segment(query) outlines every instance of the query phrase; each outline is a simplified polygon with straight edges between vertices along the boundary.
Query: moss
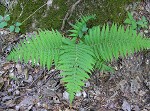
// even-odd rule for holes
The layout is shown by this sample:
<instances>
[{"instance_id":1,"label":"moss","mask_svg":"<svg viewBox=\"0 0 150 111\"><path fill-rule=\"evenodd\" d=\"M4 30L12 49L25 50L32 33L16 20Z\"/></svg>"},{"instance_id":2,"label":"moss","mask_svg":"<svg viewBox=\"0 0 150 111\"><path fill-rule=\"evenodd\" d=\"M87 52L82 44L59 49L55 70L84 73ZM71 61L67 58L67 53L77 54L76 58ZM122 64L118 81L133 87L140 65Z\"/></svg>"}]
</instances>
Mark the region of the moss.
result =
<instances>
[{"instance_id":1,"label":"moss","mask_svg":"<svg viewBox=\"0 0 150 111\"><path fill-rule=\"evenodd\" d=\"M75 12L73 17L72 18L72 19L76 17L76 16L80 14L80 15L82 14L86 15L87 14L96 14L97 19L89 23L92 25L96 25L103 24L109 22L114 22L120 24L122 24L126 17L126 13L125 8L128 4L134 2L139 1L141 0L84 0L82 4L81 4L76 8L79 9Z\"/></svg>"},{"instance_id":2,"label":"moss","mask_svg":"<svg viewBox=\"0 0 150 111\"><path fill-rule=\"evenodd\" d=\"M4 15L6 8L6 7L1 4L0 5L0 15L4 16Z\"/></svg>"},{"instance_id":3,"label":"moss","mask_svg":"<svg viewBox=\"0 0 150 111\"><path fill-rule=\"evenodd\" d=\"M122 24L124 20L126 17L125 6L130 3L138 0L83 0L76 8L74 12L73 11L73 16L69 19L72 20L76 20L74 19L79 18L80 15L92 14L96 14L97 19L91 22L90 23L91 26L96 25L103 24L109 21L117 23ZM62 20L70 7L75 1L74 2L70 1L58 0L53 0L53 2L52 6L50 6L49 10L47 10L47 6L45 6L39 10L30 18L25 22L22 24L21 28L21 32L30 32L37 29L31 27L33 22L35 22L36 26L34 27L44 29L49 29L53 28L56 29L60 29L62 22ZM24 0L19 0L19 3L15 6L13 11L11 13L11 17L12 23L17 21L20 22L21 22L29 16L36 10L44 4L43 0L28 0L28 2L27 2ZM20 6L21 2L24 7L22 15L18 18L22 10ZM69 25L66 24L65 30L69 29L70 28Z\"/></svg>"},{"instance_id":4,"label":"moss","mask_svg":"<svg viewBox=\"0 0 150 111\"><path fill-rule=\"evenodd\" d=\"M20 28L21 28L21 32L24 32L22 33L29 31L29 32L34 30L36 29L32 29L32 23L34 23L35 21L36 27L43 29L49 29L53 28L56 29L60 29L60 28L62 21L61 21L65 15L67 10L68 10L67 4L65 4L64 0L56 0L58 1L53 1L52 7L49 8L49 10L47 10L47 6L45 6L39 10L31 17L25 22L24 22ZM36 0L30 0L27 2L23 1L25 0L20 0L18 4L15 6L11 16L12 22L16 22L17 18L19 22L21 22L23 21L29 16L36 10L44 4L43 0L39 0L35 1ZM22 3L24 7L24 9L21 17L19 18L18 19L18 15L20 15L21 11L20 3ZM59 9L56 9L57 8Z\"/></svg>"}]
</instances>

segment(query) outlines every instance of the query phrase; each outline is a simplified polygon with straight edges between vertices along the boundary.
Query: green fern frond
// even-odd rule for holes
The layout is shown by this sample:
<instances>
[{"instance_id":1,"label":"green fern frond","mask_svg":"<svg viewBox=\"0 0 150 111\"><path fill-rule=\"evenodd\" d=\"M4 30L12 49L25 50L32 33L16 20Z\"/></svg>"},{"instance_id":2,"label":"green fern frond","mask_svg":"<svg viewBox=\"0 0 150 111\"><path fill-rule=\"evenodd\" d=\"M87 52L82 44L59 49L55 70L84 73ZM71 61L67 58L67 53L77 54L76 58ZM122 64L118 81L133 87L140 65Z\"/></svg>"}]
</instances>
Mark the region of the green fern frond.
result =
<instances>
[{"instance_id":1,"label":"green fern frond","mask_svg":"<svg viewBox=\"0 0 150 111\"><path fill-rule=\"evenodd\" d=\"M97 15L86 15L88 16L84 16L79 19L81 20L77 20L74 26L73 24L70 25L74 28L72 30L68 30L73 34L70 34L70 36L75 37L80 37L81 38L82 37L84 32L86 32L88 28L86 27L86 23L91 19L95 19L95 16Z\"/></svg>"},{"instance_id":2,"label":"green fern frond","mask_svg":"<svg viewBox=\"0 0 150 111\"><path fill-rule=\"evenodd\" d=\"M59 69L63 71L61 74L63 77L62 81L64 82L68 93L69 93L70 99L71 104L73 100L76 93L80 91L81 91L82 88L80 87L84 86L84 81L90 78L88 74L89 73L90 73L93 68L93 66L95 62L94 58L92 56L94 55L92 49L88 46L81 43L79 44L72 44L63 46L63 50L61 52L60 60L59 65L60 63Z\"/></svg>"},{"instance_id":3,"label":"green fern frond","mask_svg":"<svg viewBox=\"0 0 150 111\"><path fill-rule=\"evenodd\" d=\"M126 30L122 27L124 26L119 26L119 28L118 29L116 24L113 24L112 27L109 27L109 25L103 26L101 30L100 27L101 26L92 27L94 28L90 29L88 33L85 37L85 44L86 44L92 47L94 51L95 56L98 60L109 61L113 60L113 58L117 58L116 59L120 56L125 57L128 53L128 55L141 50L144 49L150 48L150 39L146 38L143 38L139 35L138 35L132 31L132 29L127 28Z\"/></svg>"},{"instance_id":4,"label":"green fern frond","mask_svg":"<svg viewBox=\"0 0 150 111\"><path fill-rule=\"evenodd\" d=\"M33 65L37 63L41 63L39 64L44 67L47 66L48 69L50 69L53 59L56 66L58 62L59 53L60 55L60 50L62 43L62 35L57 31L53 31L55 30L49 31L48 30L42 31L43 30L39 31L37 35L32 37L27 40L21 41L12 51L7 58L9 59L7 60L12 60L19 61L17 60L23 61L23 59L26 64L29 60L31 60Z\"/></svg>"}]
</instances>

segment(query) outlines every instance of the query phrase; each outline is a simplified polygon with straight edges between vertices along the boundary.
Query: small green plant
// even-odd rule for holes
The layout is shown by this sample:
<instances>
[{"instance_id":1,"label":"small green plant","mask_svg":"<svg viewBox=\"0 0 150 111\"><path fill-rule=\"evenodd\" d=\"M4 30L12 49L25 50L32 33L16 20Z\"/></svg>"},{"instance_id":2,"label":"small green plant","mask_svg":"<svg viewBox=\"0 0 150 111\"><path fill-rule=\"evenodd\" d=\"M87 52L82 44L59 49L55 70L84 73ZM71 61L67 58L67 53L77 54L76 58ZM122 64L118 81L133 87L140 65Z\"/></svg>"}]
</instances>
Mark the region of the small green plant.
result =
<instances>
[{"instance_id":1,"label":"small green plant","mask_svg":"<svg viewBox=\"0 0 150 111\"><path fill-rule=\"evenodd\" d=\"M10 15L6 14L8 15L5 15L4 17L0 15L0 28L3 28L9 24L7 23L10 19ZM16 24L15 22L13 26L12 24L9 28L9 31L11 32L15 31L13 32L19 33L20 29L19 26L21 26L21 23L20 22L16 22Z\"/></svg>"},{"instance_id":2,"label":"small green plant","mask_svg":"<svg viewBox=\"0 0 150 111\"><path fill-rule=\"evenodd\" d=\"M48 2L44 4L36 10L23 21L21 23L19 22L12 23L14 24L10 26L9 29L10 32L14 32L19 33L20 32L20 28L19 27L33 15L39 10L45 6L50 4L48 3L50 2ZM7 26L7 23L10 19L10 15L8 14L3 17L4 16L0 15L0 28L5 28L3 27ZM19 18L21 16L20 14ZM17 18L17 20L18 20L18 19Z\"/></svg>"},{"instance_id":3,"label":"small green plant","mask_svg":"<svg viewBox=\"0 0 150 111\"><path fill-rule=\"evenodd\" d=\"M7 26L7 22L10 20L10 16L9 15L5 15L4 18L1 14L0 16L0 28L5 28L3 27Z\"/></svg>"},{"instance_id":4,"label":"small green plant","mask_svg":"<svg viewBox=\"0 0 150 111\"><path fill-rule=\"evenodd\" d=\"M73 25L72 23L73 30L69 30L71 33L69 38L64 37L63 35L56 30L39 30L37 35L22 41L11 51L7 58L9 60L20 61L26 63L30 60L32 61L32 65L36 65L38 62L43 67L47 67L48 71L54 62L55 68L62 71L61 73L62 79L61 79L64 83L70 98L70 103L72 103L74 97L77 92L81 91L85 81L90 78L91 72L95 69L99 69L105 71L112 71L112 67L108 66L107 63L119 57L125 57L136 52L141 50L150 48L150 38L144 38L136 34L130 27L125 30L123 26L118 26L114 22L111 27L108 24L101 27L99 26L95 26L91 28L87 28L86 23L91 19L95 19L95 14L90 16L84 16Z\"/></svg>"},{"instance_id":5,"label":"small green plant","mask_svg":"<svg viewBox=\"0 0 150 111\"><path fill-rule=\"evenodd\" d=\"M147 25L148 23L145 17L143 16L142 15L142 19L138 21L135 20L131 14L132 13L127 12L128 14L129 19L128 17L124 22L125 23L130 25L133 30L139 30L141 28L148 28Z\"/></svg>"},{"instance_id":6,"label":"small green plant","mask_svg":"<svg viewBox=\"0 0 150 111\"><path fill-rule=\"evenodd\" d=\"M19 26L21 26L21 23L20 22L16 22L15 24L9 27L10 32L14 32L13 31L17 33L19 33L20 30Z\"/></svg>"},{"instance_id":7,"label":"small green plant","mask_svg":"<svg viewBox=\"0 0 150 111\"><path fill-rule=\"evenodd\" d=\"M138 26L144 28L148 28L147 24L148 26L148 22L145 17L146 16L142 16L142 19L138 21L137 22Z\"/></svg>"}]
</instances>

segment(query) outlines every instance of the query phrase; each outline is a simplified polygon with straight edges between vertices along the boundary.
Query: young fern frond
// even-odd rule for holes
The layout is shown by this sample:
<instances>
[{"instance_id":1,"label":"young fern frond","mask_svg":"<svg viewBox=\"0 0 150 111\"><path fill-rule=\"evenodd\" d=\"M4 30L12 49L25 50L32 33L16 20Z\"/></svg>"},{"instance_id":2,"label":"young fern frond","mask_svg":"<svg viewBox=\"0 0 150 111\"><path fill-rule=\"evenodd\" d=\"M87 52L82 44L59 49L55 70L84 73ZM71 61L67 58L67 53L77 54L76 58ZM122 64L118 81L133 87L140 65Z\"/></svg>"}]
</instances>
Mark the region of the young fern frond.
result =
<instances>
[{"instance_id":1,"label":"young fern frond","mask_svg":"<svg viewBox=\"0 0 150 111\"><path fill-rule=\"evenodd\" d=\"M80 38L84 35L82 34L88 30L87 26L86 28L86 23L91 19L95 19L95 15L87 15L89 16L84 16L79 19L81 20L77 20L74 26L73 24L70 25L74 28L72 30L68 30L73 34L68 35L70 36L75 37L80 37Z\"/></svg>"},{"instance_id":2,"label":"young fern frond","mask_svg":"<svg viewBox=\"0 0 150 111\"><path fill-rule=\"evenodd\" d=\"M60 54L60 49L62 45L62 35L57 31L53 31L55 30L49 31L48 30L42 31L43 30L39 31L37 35L32 37L27 40L22 41L15 47L7 58L9 59L7 60L12 60L19 61L17 60L23 61L23 59L26 64L29 60L31 60L33 65L37 63L41 63L39 64L44 67L47 66L48 69L50 69L53 59L56 66L57 65L59 56Z\"/></svg>"},{"instance_id":3,"label":"young fern frond","mask_svg":"<svg viewBox=\"0 0 150 111\"><path fill-rule=\"evenodd\" d=\"M76 93L82 90L82 88L80 87L84 86L84 81L90 78L91 77L87 74L90 73L93 68L93 66L95 62L94 58L92 56L94 55L92 49L88 46L84 44L80 43L78 44L72 44L63 46L63 51L62 49L59 63L60 64L59 69L63 71L61 74L63 76L62 80L65 84L68 94L69 92L70 100L71 104L73 100Z\"/></svg>"},{"instance_id":4,"label":"young fern frond","mask_svg":"<svg viewBox=\"0 0 150 111\"><path fill-rule=\"evenodd\" d=\"M101 30L99 25L90 29L89 30L88 34L85 37L85 44L90 46L93 48L95 56L98 60L102 60L108 62L113 60L113 58L117 58L116 59L120 56L124 57L133 53L141 50L144 49L150 48L150 39L146 38L142 38L141 36L136 34L137 33L133 33L132 29L128 28L125 31L123 27L124 26L119 26L119 28L118 29L116 24L113 24L112 27L109 27L109 25L103 26Z\"/></svg>"}]
</instances>

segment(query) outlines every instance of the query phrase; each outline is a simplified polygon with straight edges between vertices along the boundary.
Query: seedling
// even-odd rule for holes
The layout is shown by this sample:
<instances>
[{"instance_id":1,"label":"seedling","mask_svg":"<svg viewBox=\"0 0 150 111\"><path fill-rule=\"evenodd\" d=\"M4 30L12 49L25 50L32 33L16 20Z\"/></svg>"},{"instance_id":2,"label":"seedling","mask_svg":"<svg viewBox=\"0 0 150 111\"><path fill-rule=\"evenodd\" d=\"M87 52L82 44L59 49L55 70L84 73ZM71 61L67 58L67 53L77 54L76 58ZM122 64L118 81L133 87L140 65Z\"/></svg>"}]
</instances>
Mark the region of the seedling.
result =
<instances>
[{"instance_id":1,"label":"seedling","mask_svg":"<svg viewBox=\"0 0 150 111\"><path fill-rule=\"evenodd\" d=\"M129 19L128 17L124 22L124 23L129 24L132 29L135 30L139 30L141 28L148 28L147 25L148 23L145 17L143 16L142 15L142 19L138 21L135 20L131 14L132 13L127 12L128 14Z\"/></svg>"}]
</instances>

